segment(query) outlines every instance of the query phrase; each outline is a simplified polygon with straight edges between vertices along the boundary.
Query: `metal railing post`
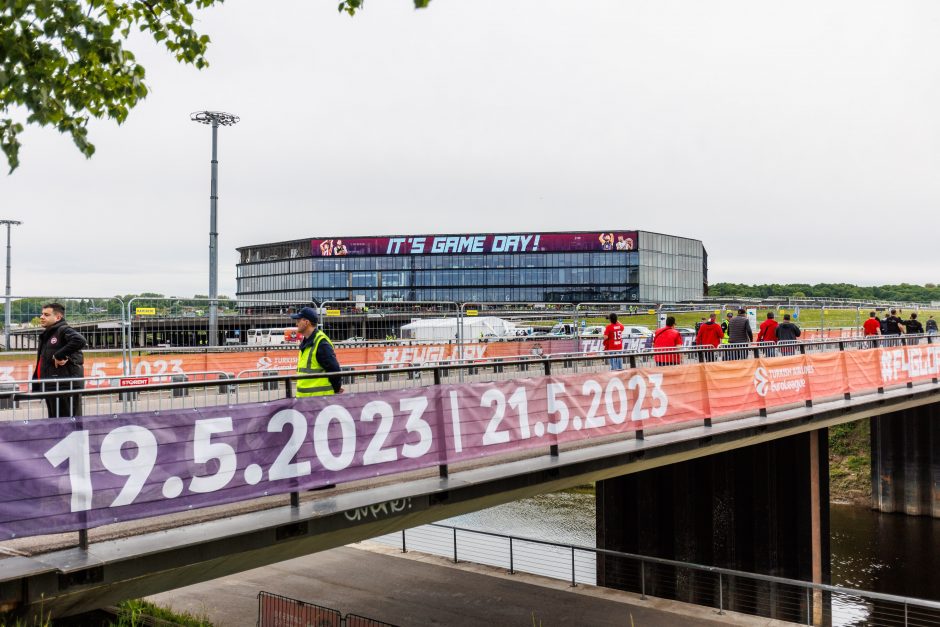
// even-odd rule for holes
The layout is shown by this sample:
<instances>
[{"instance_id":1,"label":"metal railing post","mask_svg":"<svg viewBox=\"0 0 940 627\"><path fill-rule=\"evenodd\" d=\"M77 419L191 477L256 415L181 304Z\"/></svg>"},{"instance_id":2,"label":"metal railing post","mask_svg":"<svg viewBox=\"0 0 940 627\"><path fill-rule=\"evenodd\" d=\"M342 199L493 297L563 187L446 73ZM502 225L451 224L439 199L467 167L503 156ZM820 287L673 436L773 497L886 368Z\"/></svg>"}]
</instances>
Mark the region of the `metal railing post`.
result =
<instances>
[{"instance_id":1,"label":"metal railing post","mask_svg":"<svg viewBox=\"0 0 940 627\"><path fill-rule=\"evenodd\" d=\"M513 542L513 538L514 537L510 536L509 541L509 553L510 563L509 574L514 574L514 563Z\"/></svg>"},{"instance_id":2,"label":"metal railing post","mask_svg":"<svg viewBox=\"0 0 940 627\"><path fill-rule=\"evenodd\" d=\"M453 530L453 559L454 563L458 563L457 542L457 530L455 527Z\"/></svg>"},{"instance_id":3,"label":"metal railing post","mask_svg":"<svg viewBox=\"0 0 940 627\"><path fill-rule=\"evenodd\" d=\"M721 573L719 573L719 608L718 615L724 615L723 604L723 577Z\"/></svg>"},{"instance_id":4,"label":"metal railing post","mask_svg":"<svg viewBox=\"0 0 940 627\"><path fill-rule=\"evenodd\" d=\"M646 601L645 586L645 561L640 560L640 568L641 590L641 599Z\"/></svg>"},{"instance_id":5,"label":"metal railing post","mask_svg":"<svg viewBox=\"0 0 940 627\"><path fill-rule=\"evenodd\" d=\"M406 538L406 531L404 528L402 531L402 547L401 551L402 553L406 553L407 551Z\"/></svg>"},{"instance_id":6,"label":"metal railing post","mask_svg":"<svg viewBox=\"0 0 940 627\"><path fill-rule=\"evenodd\" d=\"M811 589L808 585L806 588L806 594L807 616L807 625L812 625L812 604Z\"/></svg>"},{"instance_id":7,"label":"metal railing post","mask_svg":"<svg viewBox=\"0 0 940 627\"><path fill-rule=\"evenodd\" d=\"M576 581L575 560L575 550L573 546L571 549L571 570L572 580L571 587L577 587Z\"/></svg>"}]
</instances>

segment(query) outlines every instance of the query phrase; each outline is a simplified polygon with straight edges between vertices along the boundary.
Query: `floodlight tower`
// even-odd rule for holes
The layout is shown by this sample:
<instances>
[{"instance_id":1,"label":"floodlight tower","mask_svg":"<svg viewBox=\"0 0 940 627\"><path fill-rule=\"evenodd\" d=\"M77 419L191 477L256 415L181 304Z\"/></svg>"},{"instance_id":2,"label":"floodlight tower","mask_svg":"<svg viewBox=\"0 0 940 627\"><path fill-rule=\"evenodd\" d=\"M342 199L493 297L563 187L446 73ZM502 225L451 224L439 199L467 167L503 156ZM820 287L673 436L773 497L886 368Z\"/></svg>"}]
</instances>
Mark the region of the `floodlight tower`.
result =
<instances>
[{"instance_id":1,"label":"floodlight tower","mask_svg":"<svg viewBox=\"0 0 940 627\"><path fill-rule=\"evenodd\" d=\"M209 346L216 346L218 342L218 317L217 296L218 262L217 239L218 239L217 222L218 182L217 138L219 126L232 126L241 121L239 117L229 113L214 111L199 111L191 114L190 119L201 124L211 125L212 133L211 179L210 188L210 222L209 245L210 260L209 277L209 296L210 300L209 315Z\"/></svg>"},{"instance_id":2,"label":"floodlight tower","mask_svg":"<svg viewBox=\"0 0 940 627\"><path fill-rule=\"evenodd\" d=\"M6 279L4 321L4 337L5 341L4 346L6 350L10 349L11 306L10 298L11 290L11 227L21 225L22 221L12 220L0 220L0 225L5 225L7 232L6 261Z\"/></svg>"}]
</instances>

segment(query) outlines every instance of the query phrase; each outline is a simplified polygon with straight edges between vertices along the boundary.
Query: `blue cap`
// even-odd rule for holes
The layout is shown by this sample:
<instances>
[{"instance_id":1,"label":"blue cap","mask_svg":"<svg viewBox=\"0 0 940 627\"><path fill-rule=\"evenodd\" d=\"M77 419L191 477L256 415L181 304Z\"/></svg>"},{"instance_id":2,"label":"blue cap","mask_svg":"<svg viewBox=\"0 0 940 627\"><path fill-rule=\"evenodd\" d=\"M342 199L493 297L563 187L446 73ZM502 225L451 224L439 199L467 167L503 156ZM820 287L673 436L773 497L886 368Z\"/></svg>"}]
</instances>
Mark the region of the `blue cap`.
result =
<instances>
[{"instance_id":1,"label":"blue cap","mask_svg":"<svg viewBox=\"0 0 940 627\"><path fill-rule=\"evenodd\" d=\"M317 325L319 317L315 309L308 307L303 307L297 313L290 315L291 319L297 320L302 318L307 320Z\"/></svg>"}]
</instances>

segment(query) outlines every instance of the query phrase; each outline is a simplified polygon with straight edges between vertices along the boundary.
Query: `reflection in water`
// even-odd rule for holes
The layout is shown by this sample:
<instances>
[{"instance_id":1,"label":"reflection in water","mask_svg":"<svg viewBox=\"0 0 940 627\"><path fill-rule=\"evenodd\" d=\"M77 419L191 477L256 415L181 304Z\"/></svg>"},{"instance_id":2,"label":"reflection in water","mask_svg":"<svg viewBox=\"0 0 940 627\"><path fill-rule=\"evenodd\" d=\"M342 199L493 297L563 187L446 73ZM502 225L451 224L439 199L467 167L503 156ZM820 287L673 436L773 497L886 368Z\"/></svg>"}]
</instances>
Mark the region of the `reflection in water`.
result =
<instances>
[{"instance_id":1,"label":"reflection in water","mask_svg":"<svg viewBox=\"0 0 940 627\"><path fill-rule=\"evenodd\" d=\"M884 514L856 506L831 505L831 520L832 578L834 584L867 590L940 601L940 579L937 575L937 565L940 561L940 520L927 517L918 517L899 514Z\"/></svg>"},{"instance_id":2,"label":"reflection in water","mask_svg":"<svg viewBox=\"0 0 940 627\"><path fill-rule=\"evenodd\" d=\"M562 492L542 495L448 519L441 523L472 529L568 544L591 547L596 546L596 529L595 498L593 494L583 494Z\"/></svg>"}]
</instances>

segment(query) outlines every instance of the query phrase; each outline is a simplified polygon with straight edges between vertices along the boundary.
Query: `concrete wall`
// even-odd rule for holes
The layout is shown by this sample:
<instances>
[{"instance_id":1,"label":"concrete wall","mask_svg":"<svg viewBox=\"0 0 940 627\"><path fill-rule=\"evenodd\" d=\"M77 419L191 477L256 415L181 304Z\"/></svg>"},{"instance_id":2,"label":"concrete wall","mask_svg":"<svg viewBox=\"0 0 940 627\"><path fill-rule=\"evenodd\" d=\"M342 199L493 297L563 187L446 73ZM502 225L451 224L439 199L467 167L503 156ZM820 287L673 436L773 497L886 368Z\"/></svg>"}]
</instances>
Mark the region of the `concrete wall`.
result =
<instances>
[{"instance_id":1,"label":"concrete wall","mask_svg":"<svg viewBox=\"0 0 940 627\"><path fill-rule=\"evenodd\" d=\"M887 513L895 512L940 518L940 409L936 403L872 418L871 428L872 508Z\"/></svg>"},{"instance_id":2,"label":"concrete wall","mask_svg":"<svg viewBox=\"0 0 940 627\"><path fill-rule=\"evenodd\" d=\"M829 583L828 454L828 431L824 429L597 483L597 544L601 548L791 578ZM662 566L644 566L642 585L638 563L607 556L598 562L598 584L675 599L718 606L718 576ZM805 622L807 613L804 594L772 584L761 585L725 578L721 589L723 607L772 617Z\"/></svg>"}]
</instances>

